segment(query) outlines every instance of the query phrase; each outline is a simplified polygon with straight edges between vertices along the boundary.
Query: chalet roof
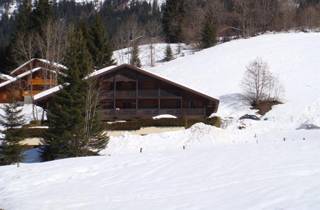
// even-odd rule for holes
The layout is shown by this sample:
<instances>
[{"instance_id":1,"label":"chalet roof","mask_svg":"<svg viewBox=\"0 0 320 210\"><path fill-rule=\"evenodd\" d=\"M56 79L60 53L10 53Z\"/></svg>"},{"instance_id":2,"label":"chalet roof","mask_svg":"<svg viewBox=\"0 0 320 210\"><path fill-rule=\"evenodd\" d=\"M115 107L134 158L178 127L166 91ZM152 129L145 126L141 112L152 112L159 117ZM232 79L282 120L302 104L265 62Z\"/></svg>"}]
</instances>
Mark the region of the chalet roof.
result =
<instances>
[{"instance_id":1,"label":"chalet roof","mask_svg":"<svg viewBox=\"0 0 320 210\"><path fill-rule=\"evenodd\" d=\"M140 73L145 75L162 81L170 84L174 86L178 87L187 91L203 97L211 101L215 101L218 102L219 100L207 95L179 84L160 76L153 73L151 73L135 66L127 64L124 64L120 65L115 65L107 67L104 68L93 72L83 79L95 78L93 77L99 77L113 72L124 68L128 68L132 70L140 72ZM59 91L64 86L60 85L58 86L57 86L42 92L34 96L34 100L36 101L40 101Z\"/></svg>"},{"instance_id":2,"label":"chalet roof","mask_svg":"<svg viewBox=\"0 0 320 210\"><path fill-rule=\"evenodd\" d=\"M8 76L10 75L0 73L0 79L5 80L9 80L13 78L14 77Z\"/></svg>"},{"instance_id":3,"label":"chalet roof","mask_svg":"<svg viewBox=\"0 0 320 210\"><path fill-rule=\"evenodd\" d=\"M20 69L24 67L35 60L37 60L43 63L49 64L55 66L55 67L67 70L67 67L61 64L55 62L51 62L45 59L37 58L32 58L32 59L26 62L18 67L9 73L11 74L11 75L18 71Z\"/></svg>"},{"instance_id":4,"label":"chalet roof","mask_svg":"<svg viewBox=\"0 0 320 210\"><path fill-rule=\"evenodd\" d=\"M12 83L28 75L41 69L41 67L36 67L38 68L35 68L31 70L25 72L15 77L13 77L10 79L0 84L0 88Z\"/></svg>"},{"instance_id":5,"label":"chalet roof","mask_svg":"<svg viewBox=\"0 0 320 210\"><path fill-rule=\"evenodd\" d=\"M187 87L181 84L174 82L168 78L155 74L132 65L126 64L121 64L123 65L114 66L110 66L94 72L90 74L87 78L94 77L99 77L103 75L108 74L123 68L128 68L136 71L147 76L151 77L172 85L178 87L187 91L203 97L209 100L214 101L220 101L217 99L200 92L193 89Z\"/></svg>"},{"instance_id":6,"label":"chalet roof","mask_svg":"<svg viewBox=\"0 0 320 210\"><path fill-rule=\"evenodd\" d=\"M42 69L45 69L42 67L39 67L35 68L31 70L29 70L20 74L15 77L8 76L11 77L10 79L2 83L0 83L0 88L1 88L14 82L26 76L31 74L32 73L36 72ZM47 70L53 72L51 73L56 73L56 71L50 70L47 69ZM61 72L60 74L62 74Z\"/></svg>"},{"instance_id":7,"label":"chalet roof","mask_svg":"<svg viewBox=\"0 0 320 210\"><path fill-rule=\"evenodd\" d=\"M56 92L57 92L63 88L63 86L61 85L56 86L54 87L41 92L35 95L34 94L34 98L33 96L34 100L43 99L43 98L48 96Z\"/></svg>"}]
</instances>

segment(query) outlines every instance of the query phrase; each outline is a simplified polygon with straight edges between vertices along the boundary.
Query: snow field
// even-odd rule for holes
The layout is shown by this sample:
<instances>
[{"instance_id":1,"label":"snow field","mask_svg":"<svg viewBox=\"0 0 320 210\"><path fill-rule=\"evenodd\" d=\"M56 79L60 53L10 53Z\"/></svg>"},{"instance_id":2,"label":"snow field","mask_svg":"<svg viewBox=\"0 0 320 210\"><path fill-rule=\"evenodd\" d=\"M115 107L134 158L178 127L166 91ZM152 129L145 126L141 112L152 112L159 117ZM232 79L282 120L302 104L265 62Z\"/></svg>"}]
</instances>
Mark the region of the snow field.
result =
<instances>
[{"instance_id":1,"label":"snow field","mask_svg":"<svg viewBox=\"0 0 320 210\"><path fill-rule=\"evenodd\" d=\"M112 210L139 209L170 210L201 209L205 210L218 209L309 209L319 209L320 163L316 160L320 159L320 141L288 141L284 142L257 144L253 143L232 145L228 144L220 144L210 147L206 146L177 151L164 151L160 153L144 153L68 159L38 164L22 164L20 168L13 166L0 167L0 208L13 210L18 209L32 210L55 209L105 209Z\"/></svg>"}]
</instances>

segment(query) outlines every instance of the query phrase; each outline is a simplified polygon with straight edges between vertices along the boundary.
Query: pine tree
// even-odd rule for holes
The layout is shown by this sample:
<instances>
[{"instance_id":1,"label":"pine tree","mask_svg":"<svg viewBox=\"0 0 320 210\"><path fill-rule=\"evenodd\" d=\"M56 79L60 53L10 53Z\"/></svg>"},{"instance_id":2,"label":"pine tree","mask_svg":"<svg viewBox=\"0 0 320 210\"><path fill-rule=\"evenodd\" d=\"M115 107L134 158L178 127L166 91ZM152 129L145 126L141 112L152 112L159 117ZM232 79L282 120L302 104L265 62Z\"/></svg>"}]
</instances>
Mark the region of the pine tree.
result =
<instances>
[{"instance_id":1,"label":"pine tree","mask_svg":"<svg viewBox=\"0 0 320 210\"><path fill-rule=\"evenodd\" d=\"M32 28L33 30L41 33L41 30L42 26L46 25L51 18L53 17L53 13L51 5L49 2L49 0L37 0L35 4L35 8L32 12L31 19Z\"/></svg>"},{"instance_id":2,"label":"pine tree","mask_svg":"<svg viewBox=\"0 0 320 210\"><path fill-rule=\"evenodd\" d=\"M205 21L201 34L201 48L208 48L213 46L216 45L217 41L217 36L216 27L214 23L209 19L211 18L207 18Z\"/></svg>"},{"instance_id":3,"label":"pine tree","mask_svg":"<svg viewBox=\"0 0 320 210\"><path fill-rule=\"evenodd\" d=\"M103 128L97 114L97 90L96 92L94 81L82 79L93 70L91 56L87 48L87 41L84 37L81 29L75 29L70 36L69 47L66 53L66 65L68 69L66 77L61 81L64 85L63 89L57 93L51 102L47 113L49 128L44 141L45 145L47 145L43 151L43 158L46 160L71 157L76 157L97 154L101 149L105 148L108 139L103 134Z\"/></svg>"},{"instance_id":4,"label":"pine tree","mask_svg":"<svg viewBox=\"0 0 320 210\"><path fill-rule=\"evenodd\" d=\"M139 48L137 42L135 42L134 41L133 46L131 50L131 57L130 64L138 67L141 67L141 62L139 58Z\"/></svg>"},{"instance_id":5,"label":"pine tree","mask_svg":"<svg viewBox=\"0 0 320 210\"><path fill-rule=\"evenodd\" d=\"M23 0L19 6L17 15L15 16L16 22L16 26L11 36L11 39L8 47L6 50L7 56L6 58L7 62L11 68L15 68L16 66L20 64L19 61L21 59L20 56L15 53L19 39L24 39L24 37L30 33L32 29L31 19L32 7L31 0Z\"/></svg>"},{"instance_id":6,"label":"pine tree","mask_svg":"<svg viewBox=\"0 0 320 210\"><path fill-rule=\"evenodd\" d=\"M168 44L166 48L165 55L164 61L165 59L165 61L169 61L173 60L173 55L172 50L170 46L170 44Z\"/></svg>"},{"instance_id":7,"label":"pine tree","mask_svg":"<svg viewBox=\"0 0 320 210\"><path fill-rule=\"evenodd\" d=\"M183 41L182 38L182 25L185 14L185 10L184 3L185 5L185 0L167 0L164 6L163 11L162 23L164 32L166 37L166 41L170 43L174 43Z\"/></svg>"},{"instance_id":8,"label":"pine tree","mask_svg":"<svg viewBox=\"0 0 320 210\"><path fill-rule=\"evenodd\" d=\"M115 64L115 62L112 58L113 54L113 51L111 47L106 29L102 22L101 17L97 14L94 19L94 22L89 30L88 45L89 50L92 56L93 63L95 68L98 69Z\"/></svg>"},{"instance_id":9,"label":"pine tree","mask_svg":"<svg viewBox=\"0 0 320 210\"><path fill-rule=\"evenodd\" d=\"M1 119L0 124L5 130L3 131L4 137L2 140L2 144L0 144L0 165L6 165L21 162L22 158L22 145L19 144L20 141L23 140L23 133L21 129L19 129L25 122L22 114L22 110L18 104L15 100L13 103L3 105L2 111L3 109L4 114L0 114Z\"/></svg>"}]
</instances>

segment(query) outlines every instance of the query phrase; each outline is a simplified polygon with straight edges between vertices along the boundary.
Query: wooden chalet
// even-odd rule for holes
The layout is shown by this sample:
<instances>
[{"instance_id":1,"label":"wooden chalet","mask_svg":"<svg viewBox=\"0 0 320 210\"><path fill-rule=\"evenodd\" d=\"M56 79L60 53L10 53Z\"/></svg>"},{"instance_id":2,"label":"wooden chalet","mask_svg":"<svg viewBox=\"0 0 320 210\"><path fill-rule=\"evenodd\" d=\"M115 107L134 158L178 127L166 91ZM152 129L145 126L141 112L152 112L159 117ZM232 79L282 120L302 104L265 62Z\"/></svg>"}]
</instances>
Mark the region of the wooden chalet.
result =
<instances>
[{"instance_id":1,"label":"wooden chalet","mask_svg":"<svg viewBox=\"0 0 320 210\"><path fill-rule=\"evenodd\" d=\"M14 70L10 74L10 78L0 83L0 103L6 103L13 99L26 102L26 103L31 102L31 97L41 92L51 88L58 85L58 75L63 74L62 72L67 68L59 64L53 63L43 59L37 59L35 58L25 63Z\"/></svg>"},{"instance_id":2,"label":"wooden chalet","mask_svg":"<svg viewBox=\"0 0 320 210\"><path fill-rule=\"evenodd\" d=\"M208 117L217 111L219 103L217 99L211 97L151 73L130 65L124 64L124 65L108 67L94 72L87 78L93 78L98 81L99 87L100 112L103 120L125 120L137 118L146 119L161 115L172 115L181 118L201 118ZM43 93L35 96L36 104L45 107L49 105L49 99L59 88L46 91L48 94Z\"/></svg>"}]
</instances>

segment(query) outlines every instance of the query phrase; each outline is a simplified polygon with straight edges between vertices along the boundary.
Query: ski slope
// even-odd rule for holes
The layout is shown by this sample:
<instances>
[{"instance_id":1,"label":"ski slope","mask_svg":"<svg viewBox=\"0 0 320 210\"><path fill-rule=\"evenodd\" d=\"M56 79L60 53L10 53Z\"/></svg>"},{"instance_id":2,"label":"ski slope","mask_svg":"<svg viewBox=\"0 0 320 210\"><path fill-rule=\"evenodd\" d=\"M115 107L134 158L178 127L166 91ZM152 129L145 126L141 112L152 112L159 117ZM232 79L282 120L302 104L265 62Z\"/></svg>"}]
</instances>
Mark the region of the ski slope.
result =
<instances>
[{"instance_id":1,"label":"ski slope","mask_svg":"<svg viewBox=\"0 0 320 210\"><path fill-rule=\"evenodd\" d=\"M9 210L45 210L66 209L85 210L89 209L102 210L151 210L210 210L214 209L235 210L241 209L254 210L264 209L269 210L281 209L288 210L315 210L320 209L320 172L319 153L320 141L295 141L279 142L256 144L244 144L232 145L228 144L208 145L176 151L168 151L160 153L140 153L131 154L69 159L37 164L22 164L20 168L13 166L0 167L0 207Z\"/></svg>"},{"instance_id":2,"label":"ski slope","mask_svg":"<svg viewBox=\"0 0 320 210\"><path fill-rule=\"evenodd\" d=\"M320 71L320 61L318 52L320 48L320 33L281 33L279 34L267 34L248 39L236 40L178 58L168 63L158 62L156 67L149 67L145 59L145 67L150 71L220 99L221 103L217 114L224 119L223 129L217 128L202 124L197 124L186 130L143 136L125 134L121 136L111 138L107 148L101 152L102 157L74 158L43 163L21 164L20 168L13 166L0 167L0 209L11 210L42 210L69 209L84 210L88 209L133 210L210 210L214 209L231 210L245 209L254 210L320 210L320 129L304 129L311 125L320 126ZM274 107L261 121L239 120L239 116L256 112L242 99L240 84L247 65L258 56L268 63L273 74L278 77L284 87L283 104ZM148 47L142 48L142 55L146 54ZM32 159L37 159L31 152L27 155ZM238 130L239 125L245 125L246 129Z\"/></svg>"}]
</instances>

